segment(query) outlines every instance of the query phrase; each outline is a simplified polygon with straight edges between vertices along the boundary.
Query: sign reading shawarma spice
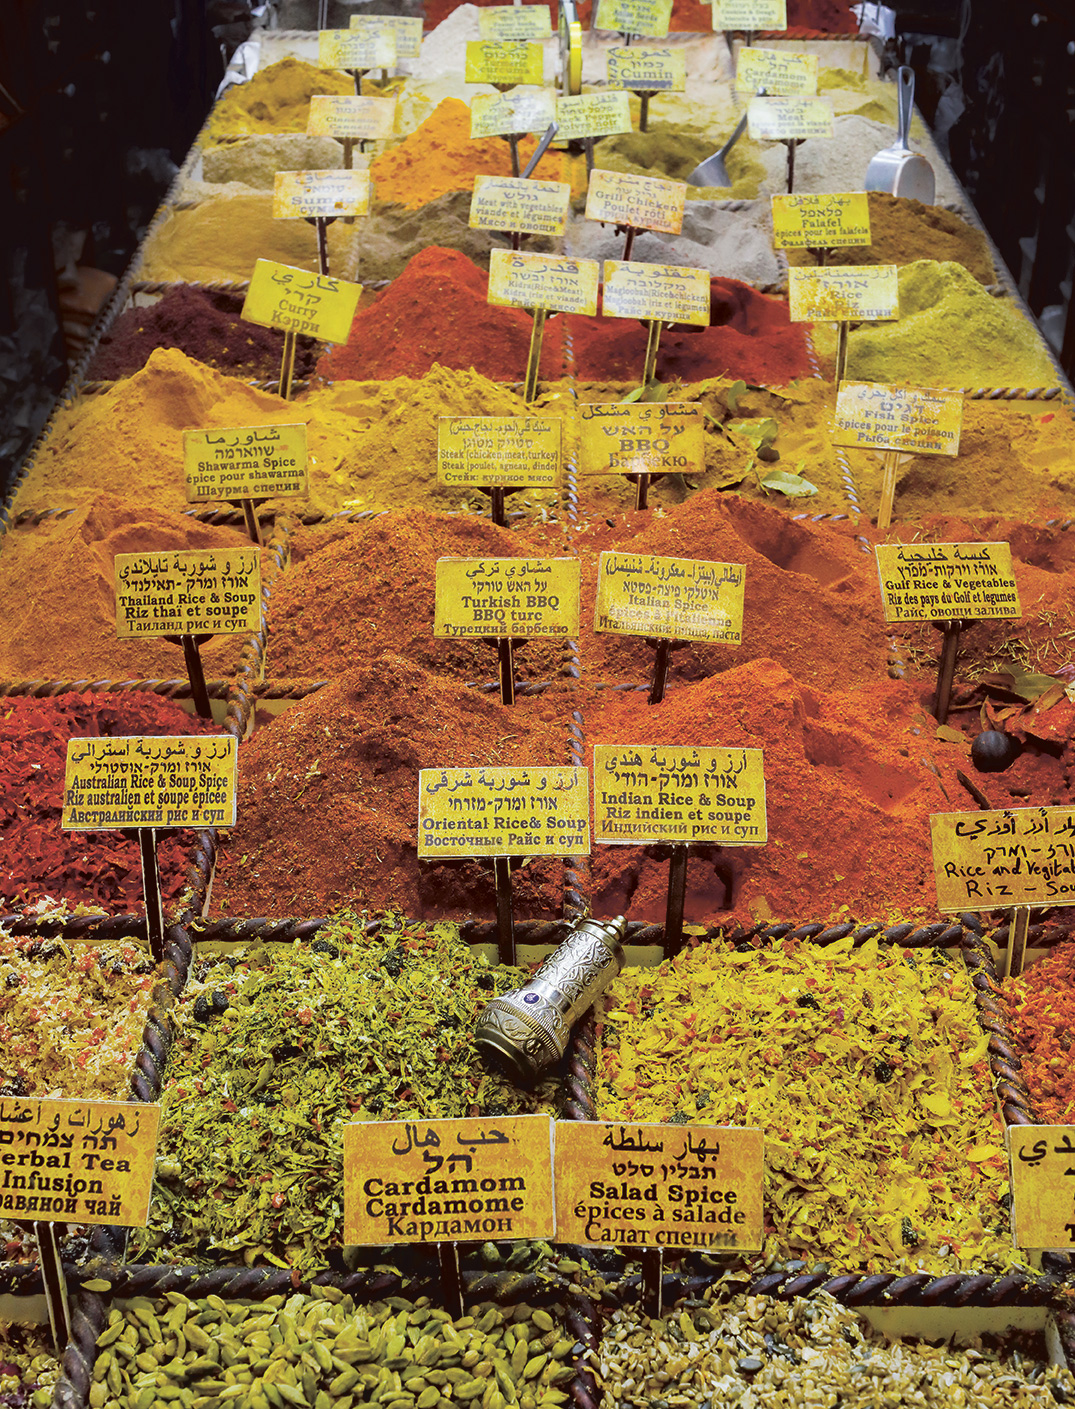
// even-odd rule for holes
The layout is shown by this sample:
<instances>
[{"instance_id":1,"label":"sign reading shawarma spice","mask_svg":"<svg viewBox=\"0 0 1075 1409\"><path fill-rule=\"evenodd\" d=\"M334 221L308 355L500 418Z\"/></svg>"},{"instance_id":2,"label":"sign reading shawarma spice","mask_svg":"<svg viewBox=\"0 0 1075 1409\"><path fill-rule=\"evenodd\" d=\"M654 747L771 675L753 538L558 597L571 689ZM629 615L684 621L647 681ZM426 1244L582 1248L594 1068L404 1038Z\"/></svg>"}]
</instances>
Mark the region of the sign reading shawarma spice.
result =
<instances>
[{"instance_id":1,"label":"sign reading shawarma spice","mask_svg":"<svg viewBox=\"0 0 1075 1409\"><path fill-rule=\"evenodd\" d=\"M595 631L673 639L712 641L727 644L741 643L746 568L742 565L603 551L600 556L595 621Z\"/></svg>"},{"instance_id":2,"label":"sign reading shawarma spice","mask_svg":"<svg viewBox=\"0 0 1075 1409\"><path fill-rule=\"evenodd\" d=\"M307 428L303 422L298 424L187 430L183 432L184 474L188 502L242 498L262 498L306 495L308 491Z\"/></svg>"}]
</instances>

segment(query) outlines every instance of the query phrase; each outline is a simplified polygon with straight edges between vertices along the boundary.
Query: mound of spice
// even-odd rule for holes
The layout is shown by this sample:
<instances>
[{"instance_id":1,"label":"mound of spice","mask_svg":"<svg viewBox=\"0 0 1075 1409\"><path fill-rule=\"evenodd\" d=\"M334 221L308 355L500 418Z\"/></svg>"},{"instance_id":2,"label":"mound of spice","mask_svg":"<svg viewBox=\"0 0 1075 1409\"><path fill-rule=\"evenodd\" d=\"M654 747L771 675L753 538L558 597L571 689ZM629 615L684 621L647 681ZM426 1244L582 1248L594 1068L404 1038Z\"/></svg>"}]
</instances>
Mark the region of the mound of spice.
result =
<instances>
[{"instance_id":1,"label":"mound of spice","mask_svg":"<svg viewBox=\"0 0 1075 1409\"><path fill-rule=\"evenodd\" d=\"M0 1395L4 1404L12 1409L23 1409L27 1406L43 1409L53 1401L55 1384L61 1368L52 1345L47 1325L0 1322Z\"/></svg>"},{"instance_id":2,"label":"mound of spice","mask_svg":"<svg viewBox=\"0 0 1075 1409\"><path fill-rule=\"evenodd\" d=\"M333 349L318 363L318 370L325 379L423 377L435 363L454 369L471 369L498 381L521 382L525 375L533 324L532 318L522 309L492 306L487 302L488 276L464 254L432 245L414 256L403 271L370 307L357 311L347 344ZM558 378L563 364L561 317L546 322L540 367L543 380Z\"/></svg>"},{"instance_id":3,"label":"mound of spice","mask_svg":"<svg viewBox=\"0 0 1075 1409\"><path fill-rule=\"evenodd\" d=\"M142 908L143 896L138 844L116 832L62 831L60 827L67 742L72 737L189 734L207 733L207 729L177 704L155 696L68 694L40 700L26 697L6 698L0 711L0 902L7 911L45 896L122 913ZM190 834L178 831L157 846L165 901L175 898L184 882Z\"/></svg>"},{"instance_id":4,"label":"mound of spice","mask_svg":"<svg viewBox=\"0 0 1075 1409\"><path fill-rule=\"evenodd\" d=\"M361 278L367 284L398 277L412 258L430 245L458 251L482 270L488 270L490 248L510 248L510 237L497 232L470 228L469 223L472 190L451 191L425 204L417 211L400 204L377 202L371 215L364 221L361 236ZM554 242L548 237L526 236L523 247L528 252L551 251Z\"/></svg>"},{"instance_id":5,"label":"mound of spice","mask_svg":"<svg viewBox=\"0 0 1075 1409\"><path fill-rule=\"evenodd\" d=\"M991 1090L986 1036L978 1025L970 981L959 955L867 942L855 950L850 938L823 947L789 940L739 948L723 942L699 943L657 969L625 969L606 994L600 1023L596 1101L600 1120L682 1121L762 1127L766 1135L765 1257L822 1259L833 1272L850 1269L949 1272L969 1267L1018 1265L1002 1200L1009 1190L1002 1128Z\"/></svg>"},{"instance_id":6,"label":"mound of spice","mask_svg":"<svg viewBox=\"0 0 1075 1409\"><path fill-rule=\"evenodd\" d=\"M713 154L715 137L707 133L689 131L666 122L652 122L646 132L635 131L605 138L594 145L594 165L599 168L650 177L684 181L697 165ZM752 200L757 196L764 171L761 148L748 138L742 137L727 155L726 168L731 180L730 187L699 187L688 185L687 194L692 200ZM718 147L730 135L729 130L717 142Z\"/></svg>"},{"instance_id":7,"label":"mound of spice","mask_svg":"<svg viewBox=\"0 0 1075 1409\"><path fill-rule=\"evenodd\" d=\"M250 187L273 190L276 171L324 170L343 166L343 146L333 138L310 136L303 134L256 136L204 149L202 160L202 171L205 183L241 182Z\"/></svg>"},{"instance_id":8,"label":"mound of spice","mask_svg":"<svg viewBox=\"0 0 1075 1409\"><path fill-rule=\"evenodd\" d=\"M274 944L198 961L179 1010L179 1033L168 1061L157 1162L157 1189L146 1234L136 1234L139 1250L175 1260L270 1262L307 1273L324 1266L330 1249L340 1245L343 1126L354 1121L426 1119L516 1113L548 1108L556 1083L550 1080L536 1095L525 1096L483 1067L470 1039L484 1004L526 980L524 971L490 964L461 940L453 924L423 925L388 916L373 938L365 936L361 919L344 913L323 928L310 946Z\"/></svg>"},{"instance_id":9,"label":"mound of spice","mask_svg":"<svg viewBox=\"0 0 1075 1409\"><path fill-rule=\"evenodd\" d=\"M1075 947L1067 943L1055 948L1016 979L1005 979L1002 987L1011 1029L1017 1041L1023 1076L1030 1090L1035 1114L1042 1124L1075 1124L1075 1083L1072 1078L1071 1048L1075 1031Z\"/></svg>"},{"instance_id":10,"label":"mound of spice","mask_svg":"<svg viewBox=\"0 0 1075 1409\"><path fill-rule=\"evenodd\" d=\"M311 96L315 94L354 96L354 82L349 74L323 69L299 59L287 57L258 71L248 82L231 86L213 106L206 123L205 140L210 143L241 134L294 132L305 134L308 122Z\"/></svg>"},{"instance_id":11,"label":"mound of spice","mask_svg":"<svg viewBox=\"0 0 1075 1409\"><path fill-rule=\"evenodd\" d=\"M223 849L213 888L214 912L222 915L317 916L347 905L369 908L400 907L406 914L449 919L494 914L492 867L485 861L419 861L417 857L418 770L426 767L560 766L567 762L568 723L575 699L568 689L522 698L509 710L494 697L428 673L397 656L384 655L369 668L355 670L290 708L240 748L238 823ZM550 917L561 912L562 865L557 858L535 859L514 874L515 916Z\"/></svg>"},{"instance_id":12,"label":"mound of spice","mask_svg":"<svg viewBox=\"0 0 1075 1409\"><path fill-rule=\"evenodd\" d=\"M156 348L176 348L191 358L226 373L261 380L278 380L282 361L280 333L240 319L242 296L176 285L157 302L128 309L119 316L101 340L88 369L87 379L115 380L140 370ZM306 379L314 369L316 342L302 335L296 339L295 377Z\"/></svg>"}]
</instances>

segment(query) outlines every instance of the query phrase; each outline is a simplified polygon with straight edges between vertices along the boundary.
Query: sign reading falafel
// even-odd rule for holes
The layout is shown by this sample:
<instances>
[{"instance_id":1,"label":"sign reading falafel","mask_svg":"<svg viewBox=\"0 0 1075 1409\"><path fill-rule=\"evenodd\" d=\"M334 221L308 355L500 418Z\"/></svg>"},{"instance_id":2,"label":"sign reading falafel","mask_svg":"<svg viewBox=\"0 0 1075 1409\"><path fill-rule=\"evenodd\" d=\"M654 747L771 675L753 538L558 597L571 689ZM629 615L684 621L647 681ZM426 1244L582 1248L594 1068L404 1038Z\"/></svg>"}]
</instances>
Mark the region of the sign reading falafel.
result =
<instances>
[{"instance_id":1,"label":"sign reading falafel","mask_svg":"<svg viewBox=\"0 0 1075 1409\"><path fill-rule=\"evenodd\" d=\"M471 40L466 43L464 82L468 84L483 84L513 86L522 84L540 87L543 82L543 50L541 44L524 41L501 41Z\"/></svg>"},{"instance_id":2,"label":"sign reading falafel","mask_svg":"<svg viewBox=\"0 0 1075 1409\"><path fill-rule=\"evenodd\" d=\"M469 219L470 228L557 236L564 234L571 193L569 183L549 182L502 176L476 175Z\"/></svg>"},{"instance_id":3,"label":"sign reading falafel","mask_svg":"<svg viewBox=\"0 0 1075 1409\"><path fill-rule=\"evenodd\" d=\"M600 554L595 619L595 631L673 639L700 640L736 645L741 641L746 567L742 565L605 551Z\"/></svg>"},{"instance_id":4,"label":"sign reading falafel","mask_svg":"<svg viewBox=\"0 0 1075 1409\"><path fill-rule=\"evenodd\" d=\"M622 90L558 97L556 102L557 142L561 143L593 137L598 137L633 131L628 94Z\"/></svg>"},{"instance_id":5,"label":"sign reading falafel","mask_svg":"<svg viewBox=\"0 0 1075 1409\"><path fill-rule=\"evenodd\" d=\"M738 54L734 84L737 92L761 93L780 96L817 95L818 77L819 60L817 54L812 54L747 47L742 47Z\"/></svg>"},{"instance_id":6,"label":"sign reading falafel","mask_svg":"<svg viewBox=\"0 0 1075 1409\"><path fill-rule=\"evenodd\" d=\"M686 183L670 181L595 168L590 174L585 211L585 219L662 233L679 234L682 228L687 190Z\"/></svg>"},{"instance_id":7,"label":"sign reading falafel","mask_svg":"<svg viewBox=\"0 0 1075 1409\"><path fill-rule=\"evenodd\" d=\"M184 468L187 501L193 503L208 500L305 496L309 492L307 454L307 428L305 424L188 430L183 432Z\"/></svg>"},{"instance_id":8,"label":"sign reading falafel","mask_svg":"<svg viewBox=\"0 0 1075 1409\"><path fill-rule=\"evenodd\" d=\"M638 745L595 745L593 782L595 842L613 845L680 842L725 845L760 845L768 841L762 749L642 744Z\"/></svg>"},{"instance_id":9,"label":"sign reading falafel","mask_svg":"<svg viewBox=\"0 0 1075 1409\"><path fill-rule=\"evenodd\" d=\"M311 95L307 135L356 140L384 139L392 135L395 125L396 99L345 95Z\"/></svg>"},{"instance_id":10,"label":"sign reading falafel","mask_svg":"<svg viewBox=\"0 0 1075 1409\"><path fill-rule=\"evenodd\" d=\"M263 259L257 259L240 316L258 325L315 337L334 344L346 344L362 290L360 285L329 276Z\"/></svg>"},{"instance_id":11,"label":"sign reading falafel","mask_svg":"<svg viewBox=\"0 0 1075 1409\"><path fill-rule=\"evenodd\" d=\"M556 1122L555 1177L557 1238L568 1243L603 1246L608 1244L750 1251L763 1247L764 1132L761 1128L655 1124Z\"/></svg>"},{"instance_id":12,"label":"sign reading falafel","mask_svg":"<svg viewBox=\"0 0 1075 1409\"><path fill-rule=\"evenodd\" d=\"M419 780L419 858L446 859L486 856L586 855L590 853L588 769L572 767L522 767L421 769Z\"/></svg>"},{"instance_id":13,"label":"sign reading falafel","mask_svg":"<svg viewBox=\"0 0 1075 1409\"><path fill-rule=\"evenodd\" d=\"M554 417L438 417L438 483L461 487L555 487L559 480L561 463L561 419Z\"/></svg>"},{"instance_id":14,"label":"sign reading falafel","mask_svg":"<svg viewBox=\"0 0 1075 1409\"><path fill-rule=\"evenodd\" d=\"M600 265L598 261L548 254L533 254L497 248L490 249L487 302L492 305L596 315Z\"/></svg>"},{"instance_id":15,"label":"sign reading falafel","mask_svg":"<svg viewBox=\"0 0 1075 1409\"><path fill-rule=\"evenodd\" d=\"M353 32L357 31L371 37L388 31L394 36L396 59L418 57L422 41L423 19L397 15L364 15L350 15L348 28Z\"/></svg>"},{"instance_id":16,"label":"sign reading falafel","mask_svg":"<svg viewBox=\"0 0 1075 1409\"><path fill-rule=\"evenodd\" d=\"M975 812L934 814L930 816L934 867L939 909L946 912L1006 909L1018 906L1070 905L1075 902L1075 809L1039 807Z\"/></svg>"},{"instance_id":17,"label":"sign reading falafel","mask_svg":"<svg viewBox=\"0 0 1075 1409\"><path fill-rule=\"evenodd\" d=\"M357 1122L343 1125L344 1241L355 1246L482 1239L546 1239L555 1236L552 1163L553 1121L547 1114L430 1120Z\"/></svg>"},{"instance_id":18,"label":"sign reading falafel","mask_svg":"<svg viewBox=\"0 0 1075 1409\"><path fill-rule=\"evenodd\" d=\"M126 828L233 827L236 819L237 741L230 735L205 736L154 736L74 738L68 741L61 826L67 830L113 830Z\"/></svg>"},{"instance_id":19,"label":"sign reading falafel","mask_svg":"<svg viewBox=\"0 0 1075 1409\"><path fill-rule=\"evenodd\" d=\"M618 261L606 260L602 311L605 316L681 323L708 326L710 321L711 287L709 269L650 264L634 261Z\"/></svg>"},{"instance_id":20,"label":"sign reading falafel","mask_svg":"<svg viewBox=\"0 0 1075 1409\"><path fill-rule=\"evenodd\" d=\"M260 557L257 548L243 549L163 550L114 555L118 639L127 639L150 635L251 633L261 629Z\"/></svg>"},{"instance_id":21,"label":"sign reading falafel","mask_svg":"<svg viewBox=\"0 0 1075 1409\"><path fill-rule=\"evenodd\" d=\"M147 1225L161 1106L153 1104L38 1098L5 1095L0 1101L0 1166L0 1211L9 1219L142 1227Z\"/></svg>"},{"instance_id":22,"label":"sign reading falafel","mask_svg":"<svg viewBox=\"0 0 1075 1409\"><path fill-rule=\"evenodd\" d=\"M893 321L899 318L897 265L879 265L874 266L816 267L810 268L792 267L789 271L789 318L791 322Z\"/></svg>"},{"instance_id":23,"label":"sign reading falafel","mask_svg":"<svg viewBox=\"0 0 1075 1409\"><path fill-rule=\"evenodd\" d=\"M592 28L624 34L660 38L668 35L672 8L672 0L598 0Z\"/></svg>"},{"instance_id":24,"label":"sign reading falafel","mask_svg":"<svg viewBox=\"0 0 1075 1409\"><path fill-rule=\"evenodd\" d=\"M958 455L964 401L959 393L881 384L842 382L839 388L831 438L835 444L873 450L889 450L917 454Z\"/></svg>"},{"instance_id":25,"label":"sign reading falafel","mask_svg":"<svg viewBox=\"0 0 1075 1409\"><path fill-rule=\"evenodd\" d=\"M1010 544L1004 543L914 543L886 544L875 547L885 618L889 622L910 622L935 619L1014 619L1022 616L1017 584L1012 567Z\"/></svg>"},{"instance_id":26,"label":"sign reading falafel","mask_svg":"<svg viewBox=\"0 0 1075 1409\"><path fill-rule=\"evenodd\" d=\"M1006 1128L1005 1134L1010 1160L1013 1236L1014 1246L1025 1249L1070 1249L1075 1242L1075 1193L1065 1180L1075 1175L1075 1125L1025 1125Z\"/></svg>"},{"instance_id":27,"label":"sign reading falafel","mask_svg":"<svg viewBox=\"0 0 1075 1409\"><path fill-rule=\"evenodd\" d=\"M781 248L817 248L869 246L871 238L868 198L865 192L792 194L771 197L774 244Z\"/></svg>"},{"instance_id":28,"label":"sign reading falafel","mask_svg":"<svg viewBox=\"0 0 1075 1409\"><path fill-rule=\"evenodd\" d=\"M575 558L532 559L528 558L472 559L450 557L437 559L434 637L528 637L550 636L568 640L578 636L581 563Z\"/></svg>"},{"instance_id":29,"label":"sign reading falafel","mask_svg":"<svg viewBox=\"0 0 1075 1409\"><path fill-rule=\"evenodd\" d=\"M580 472L584 475L626 474L701 474L704 470L704 414L700 405L693 403L661 402L645 404L611 403L581 403Z\"/></svg>"},{"instance_id":30,"label":"sign reading falafel","mask_svg":"<svg viewBox=\"0 0 1075 1409\"><path fill-rule=\"evenodd\" d=\"M662 48L623 47L607 49L607 81L609 88L618 88L638 92L684 92L686 85L686 56L682 49Z\"/></svg>"},{"instance_id":31,"label":"sign reading falafel","mask_svg":"<svg viewBox=\"0 0 1075 1409\"><path fill-rule=\"evenodd\" d=\"M552 35L552 24L548 7L542 3L481 7L478 13L480 39L494 41L542 40Z\"/></svg>"},{"instance_id":32,"label":"sign reading falafel","mask_svg":"<svg viewBox=\"0 0 1075 1409\"><path fill-rule=\"evenodd\" d=\"M735 31L773 31L787 29L786 0L712 0L712 26L714 30Z\"/></svg>"}]
</instances>

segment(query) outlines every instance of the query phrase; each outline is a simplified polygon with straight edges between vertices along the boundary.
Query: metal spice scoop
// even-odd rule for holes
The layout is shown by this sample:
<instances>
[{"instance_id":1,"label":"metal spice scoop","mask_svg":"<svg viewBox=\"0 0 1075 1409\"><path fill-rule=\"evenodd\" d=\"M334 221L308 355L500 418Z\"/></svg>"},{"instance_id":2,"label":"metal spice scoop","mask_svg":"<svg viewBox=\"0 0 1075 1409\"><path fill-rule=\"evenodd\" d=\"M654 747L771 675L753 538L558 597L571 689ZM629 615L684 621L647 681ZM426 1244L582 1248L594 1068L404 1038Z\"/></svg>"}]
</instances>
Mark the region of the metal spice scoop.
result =
<instances>
[{"instance_id":1,"label":"metal spice scoop","mask_svg":"<svg viewBox=\"0 0 1075 1409\"><path fill-rule=\"evenodd\" d=\"M482 1012L475 1031L475 1044L485 1062L501 1069L518 1086L531 1086L564 1055L574 1024L619 973L624 959L622 943L627 921L621 916L606 922L585 918L573 922L565 939L524 986L490 1002Z\"/></svg>"},{"instance_id":2,"label":"metal spice scoop","mask_svg":"<svg viewBox=\"0 0 1075 1409\"><path fill-rule=\"evenodd\" d=\"M733 183L725 165L725 159L746 128L748 117L745 113L723 147L714 154L704 160L689 173L686 179L688 184L704 187L730 187Z\"/></svg>"},{"instance_id":3,"label":"metal spice scoop","mask_svg":"<svg viewBox=\"0 0 1075 1409\"><path fill-rule=\"evenodd\" d=\"M914 199L926 204L934 203L936 190L935 173L926 158L909 150L908 142L915 90L915 78L913 69L902 65L897 72L898 105L898 136L895 144L880 151L869 162L864 181L864 190L886 192L898 197Z\"/></svg>"}]
</instances>

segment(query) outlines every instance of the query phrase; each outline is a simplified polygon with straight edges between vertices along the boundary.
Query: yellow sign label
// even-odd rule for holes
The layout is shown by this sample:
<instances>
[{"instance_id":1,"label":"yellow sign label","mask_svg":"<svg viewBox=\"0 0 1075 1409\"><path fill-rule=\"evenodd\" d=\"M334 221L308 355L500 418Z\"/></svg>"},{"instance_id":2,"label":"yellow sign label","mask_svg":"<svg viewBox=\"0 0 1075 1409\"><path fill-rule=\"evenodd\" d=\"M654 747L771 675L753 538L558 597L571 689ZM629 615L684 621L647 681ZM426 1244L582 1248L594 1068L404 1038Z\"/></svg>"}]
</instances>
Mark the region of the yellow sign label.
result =
<instances>
[{"instance_id":1,"label":"yellow sign label","mask_svg":"<svg viewBox=\"0 0 1075 1409\"><path fill-rule=\"evenodd\" d=\"M488 41L540 41L551 36L552 26L549 9L545 3L481 7L478 12L479 32L482 39Z\"/></svg>"},{"instance_id":2,"label":"yellow sign label","mask_svg":"<svg viewBox=\"0 0 1075 1409\"><path fill-rule=\"evenodd\" d=\"M557 142L563 142L610 135L632 131L629 98L623 90L557 98L556 104Z\"/></svg>"},{"instance_id":3,"label":"yellow sign label","mask_svg":"<svg viewBox=\"0 0 1075 1409\"><path fill-rule=\"evenodd\" d=\"M744 47L739 50L735 79L735 91L757 94L792 96L818 94L818 56L813 54Z\"/></svg>"},{"instance_id":4,"label":"yellow sign label","mask_svg":"<svg viewBox=\"0 0 1075 1409\"><path fill-rule=\"evenodd\" d=\"M261 622L260 550L254 547L242 549L163 550L114 555L118 639L165 634L228 634L258 632Z\"/></svg>"},{"instance_id":5,"label":"yellow sign label","mask_svg":"<svg viewBox=\"0 0 1075 1409\"><path fill-rule=\"evenodd\" d=\"M812 138L831 138L834 134L834 113L831 99L814 96L753 97L748 106L748 135L755 140L800 140Z\"/></svg>"},{"instance_id":6,"label":"yellow sign label","mask_svg":"<svg viewBox=\"0 0 1075 1409\"><path fill-rule=\"evenodd\" d=\"M544 182L520 178L476 175L469 222L471 228L521 232L555 236L564 234L570 201L570 183Z\"/></svg>"},{"instance_id":7,"label":"yellow sign label","mask_svg":"<svg viewBox=\"0 0 1075 1409\"><path fill-rule=\"evenodd\" d=\"M1006 1135L1010 1158L1013 1232L1015 1246L1025 1249L1070 1249L1075 1242L1075 1126L1028 1125L1007 1127ZM1066 1178L1072 1178L1072 1185L1065 1184Z\"/></svg>"},{"instance_id":8,"label":"yellow sign label","mask_svg":"<svg viewBox=\"0 0 1075 1409\"><path fill-rule=\"evenodd\" d=\"M827 248L853 246L868 246L871 242L868 198L865 192L840 194L791 194L771 197L774 244L782 248Z\"/></svg>"},{"instance_id":9,"label":"yellow sign label","mask_svg":"<svg viewBox=\"0 0 1075 1409\"><path fill-rule=\"evenodd\" d=\"M533 254L495 248L490 251L488 301L492 305L596 315L600 264L596 261L555 255Z\"/></svg>"},{"instance_id":10,"label":"yellow sign label","mask_svg":"<svg viewBox=\"0 0 1075 1409\"><path fill-rule=\"evenodd\" d=\"M597 745L594 749L594 842L616 845L665 842L691 842L722 845L761 845L768 839L762 750L666 745Z\"/></svg>"},{"instance_id":11,"label":"yellow sign label","mask_svg":"<svg viewBox=\"0 0 1075 1409\"><path fill-rule=\"evenodd\" d=\"M624 1125L612 1123L561 1121L556 1126L555 1176L557 1239L581 1245L651 1246L750 1251L763 1247L764 1130L757 1128L656 1124Z\"/></svg>"},{"instance_id":12,"label":"yellow sign label","mask_svg":"<svg viewBox=\"0 0 1075 1409\"><path fill-rule=\"evenodd\" d=\"M645 404L605 403L582 403L579 407L581 423L580 448L580 471L583 475L628 474L701 473L704 468L704 413L697 403L662 402Z\"/></svg>"},{"instance_id":13,"label":"yellow sign label","mask_svg":"<svg viewBox=\"0 0 1075 1409\"><path fill-rule=\"evenodd\" d=\"M32 1098L6 1095L0 1101L0 1210L7 1219L146 1227L154 1173L160 1106L155 1104Z\"/></svg>"},{"instance_id":14,"label":"yellow sign label","mask_svg":"<svg viewBox=\"0 0 1075 1409\"><path fill-rule=\"evenodd\" d=\"M207 500L304 496L308 494L307 429L306 424L220 428L183 431L184 469L187 501L193 503Z\"/></svg>"},{"instance_id":15,"label":"yellow sign label","mask_svg":"<svg viewBox=\"0 0 1075 1409\"><path fill-rule=\"evenodd\" d=\"M741 641L746 568L742 565L603 551L600 556L594 630L602 632L737 644Z\"/></svg>"},{"instance_id":16,"label":"yellow sign label","mask_svg":"<svg viewBox=\"0 0 1075 1409\"><path fill-rule=\"evenodd\" d=\"M899 316L897 270L895 265L791 268L789 272L789 316L791 322L840 321L872 322L897 320Z\"/></svg>"},{"instance_id":17,"label":"yellow sign label","mask_svg":"<svg viewBox=\"0 0 1075 1409\"><path fill-rule=\"evenodd\" d=\"M369 170L328 169L313 171L280 171L275 174L272 213L274 219L337 218L368 214L370 198Z\"/></svg>"},{"instance_id":18,"label":"yellow sign label","mask_svg":"<svg viewBox=\"0 0 1075 1409\"><path fill-rule=\"evenodd\" d=\"M556 101L552 91L541 89L514 89L505 93L483 94L475 95L471 109L471 124L470 135L472 139L501 135L528 133L543 133L555 120Z\"/></svg>"},{"instance_id":19,"label":"yellow sign label","mask_svg":"<svg viewBox=\"0 0 1075 1409\"><path fill-rule=\"evenodd\" d=\"M553 417L438 417L438 483L454 486L483 487L556 486L559 481L561 461L561 419Z\"/></svg>"},{"instance_id":20,"label":"yellow sign label","mask_svg":"<svg viewBox=\"0 0 1075 1409\"><path fill-rule=\"evenodd\" d=\"M708 269L606 260L603 305L604 316L646 320L651 319L708 326L710 319L710 274Z\"/></svg>"},{"instance_id":21,"label":"yellow sign label","mask_svg":"<svg viewBox=\"0 0 1075 1409\"><path fill-rule=\"evenodd\" d=\"M880 384L843 382L839 389L832 433L834 443L851 447L875 450L896 450L907 453L957 455L960 441L963 398L958 394L918 388L904 388Z\"/></svg>"},{"instance_id":22,"label":"yellow sign label","mask_svg":"<svg viewBox=\"0 0 1075 1409\"><path fill-rule=\"evenodd\" d=\"M395 127L396 99L352 96L312 95L307 129L308 135L325 136L341 139L372 140L383 139L392 135Z\"/></svg>"},{"instance_id":23,"label":"yellow sign label","mask_svg":"<svg viewBox=\"0 0 1075 1409\"><path fill-rule=\"evenodd\" d=\"M930 815L933 855L939 909L946 911L1003 909L1018 906L1071 905L1075 899L1075 810L1041 807Z\"/></svg>"},{"instance_id":24,"label":"yellow sign label","mask_svg":"<svg viewBox=\"0 0 1075 1409\"><path fill-rule=\"evenodd\" d=\"M684 92L686 83L686 58L682 49L621 47L607 49L607 81L610 88L618 87L629 91L650 92L670 91Z\"/></svg>"},{"instance_id":25,"label":"yellow sign label","mask_svg":"<svg viewBox=\"0 0 1075 1409\"><path fill-rule=\"evenodd\" d=\"M437 560L434 636L450 638L517 637L543 637L575 638L578 633L581 565L578 559L566 558L539 559L519 558L485 559L443 558Z\"/></svg>"},{"instance_id":26,"label":"yellow sign label","mask_svg":"<svg viewBox=\"0 0 1075 1409\"><path fill-rule=\"evenodd\" d=\"M349 21L350 30L372 35L391 33L394 39L396 59L419 57L424 23L420 18L410 18L400 15L351 15Z\"/></svg>"},{"instance_id":27,"label":"yellow sign label","mask_svg":"<svg viewBox=\"0 0 1075 1409\"><path fill-rule=\"evenodd\" d=\"M480 856L584 855L590 853L588 772L585 768L493 767L420 769L418 857L447 859Z\"/></svg>"},{"instance_id":28,"label":"yellow sign label","mask_svg":"<svg viewBox=\"0 0 1075 1409\"><path fill-rule=\"evenodd\" d=\"M552 1174L553 1123L547 1115L529 1115L430 1121L353 1123L343 1126L344 1242L353 1245L504 1239L551 1239L555 1234Z\"/></svg>"},{"instance_id":29,"label":"yellow sign label","mask_svg":"<svg viewBox=\"0 0 1075 1409\"><path fill-rule=\"evenodd\" d=\"M397 59L396 37L393 31L382 29L372 31L347 29L343 30L320 30L318 37L318 65L323 68L332 68L356 71L365 71L375 68L390 68L395 66Z\"/></svg>"},{"instance_id":30,"label":"yellow sign label","mask_svg":"<svg viewBox=\"0 0 1075 1409\"><path fill-rule=\"evenodd\" d=\"M786 0L712 0L712 25L714 30L735 31L773 31L787 29Z\"/></svg>"},{"instance_id":31,"label":"yellow sign label","mask_svg":"<svg viewBox=\"0 0 1075 1409\"><path fill-rule=\"evenodd\" d=\"M586 219L677 235L682 230L687 184L595 168L590 175L585 212Z\"/></svg>"},{"instance_id":32,"label":"yellow sign label","mask_svg":"<svg viewBox=\"0 0 1075 1409\"><path fill-rule=\"evenodd\" d=\"M360 285L260 258L255 265L241 314L241 318L263 326L310 336L332 343L346 343L361 293Z\"/></svg>"},{"instance_id":33,"label":"yellow sign label","mask_svg":"<svg viewBox=\"0 0 1075 1409\"><path fill-rule=\"evenodd\" d=\"M598 0L593 28L601 30L615 31L625 34L661 38L668 35L673 0Z\"/></svg>"},{"instance_id":34,"label":"yellow sign label","mask_svg":"<svg viewBox=\"0 0 1075 1409\"><path fill-rule=\"evenodd\" d=\"M543 83L543 50L541 45L524 41L491 41L479 40L466 42L465 82L469 84L516 85L520 84L538 86Z\"/></svg>"},{"instance_id":35,"label":"yellow sign label","mask_svg":"<svg viewBox=\"0 0 1075 1409\"><path fill-rule=\"evenodd\" d=\"M1014 619L1022 615L1009 543L921 543L879 545L875 547L886 622L910 622L937 618Z\"/></svg>"},{"instance_id":36,"label":"yellow sign label","mask_svg":"<svg viewBox=\"0 0 1075 1409\"><path fill-rule=\"evenodd\" d=\"M237 740L229 735L204 736L152 736L75 738L68 741L61 827L67 830L112 830L124 828L187 827L233 827L236 820Z\"/></svg>"}]
</instances>

